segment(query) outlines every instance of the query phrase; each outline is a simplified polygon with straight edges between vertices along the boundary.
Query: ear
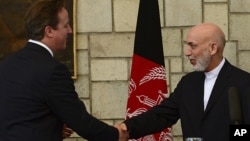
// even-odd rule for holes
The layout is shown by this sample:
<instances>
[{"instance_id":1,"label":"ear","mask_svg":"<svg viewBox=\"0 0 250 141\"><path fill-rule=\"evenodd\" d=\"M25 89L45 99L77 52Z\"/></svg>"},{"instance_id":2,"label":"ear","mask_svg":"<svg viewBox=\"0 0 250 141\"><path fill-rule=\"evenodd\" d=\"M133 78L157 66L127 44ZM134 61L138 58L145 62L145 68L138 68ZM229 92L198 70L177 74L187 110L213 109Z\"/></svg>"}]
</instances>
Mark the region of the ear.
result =
<instances>
[{"instance_id":1,"label":"ear","mask_svg":"<svg viewBox=\"0 0 250 141\"><path fill-rule=\"evenodd\" d=\"M210 53L210 55L213 55L217 53L218 49L218 44L215 42L211 42L210 45L209 49Z\"/></svg>"},{"instance_id":2,"label":"ear","mask_svg":"<svg viewBox=\"0 0 250 141\"><path fill-rule=\"evenodd\" d=\"M46 26L45 29L45 34L44 32L45 36L46 37L52 38L53 36L53 31L54 31L52 27L50 26Z\"/></svg>"}]
</instances>

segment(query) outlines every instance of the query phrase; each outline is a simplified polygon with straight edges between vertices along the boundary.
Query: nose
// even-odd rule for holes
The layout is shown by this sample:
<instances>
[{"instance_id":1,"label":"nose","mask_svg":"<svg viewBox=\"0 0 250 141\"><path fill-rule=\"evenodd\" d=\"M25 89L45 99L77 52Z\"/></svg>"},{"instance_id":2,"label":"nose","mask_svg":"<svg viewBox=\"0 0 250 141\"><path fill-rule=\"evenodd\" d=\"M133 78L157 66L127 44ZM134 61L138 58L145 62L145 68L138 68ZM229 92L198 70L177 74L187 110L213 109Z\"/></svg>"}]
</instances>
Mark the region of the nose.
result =
<instances>
[{"instance_id":1,"label":"nose","mask_svg":"<svg viewBox=\"0 0 250 141\"><path fill-rule=\"evenodd\" d=\"M186 44L184 52L185 56L191 56L192 50L191 52L191 48L187 45Z\"/></svg>"},{"instance_id":2,"label":"nose","mask_svg":"<svg viewBox=\"0 0 250 141\"><path fill-rule=\"evenodd\" d=\"M68 26L68 33L72 33L72 30L71 26Z\"/></svg>"}]
</instances>

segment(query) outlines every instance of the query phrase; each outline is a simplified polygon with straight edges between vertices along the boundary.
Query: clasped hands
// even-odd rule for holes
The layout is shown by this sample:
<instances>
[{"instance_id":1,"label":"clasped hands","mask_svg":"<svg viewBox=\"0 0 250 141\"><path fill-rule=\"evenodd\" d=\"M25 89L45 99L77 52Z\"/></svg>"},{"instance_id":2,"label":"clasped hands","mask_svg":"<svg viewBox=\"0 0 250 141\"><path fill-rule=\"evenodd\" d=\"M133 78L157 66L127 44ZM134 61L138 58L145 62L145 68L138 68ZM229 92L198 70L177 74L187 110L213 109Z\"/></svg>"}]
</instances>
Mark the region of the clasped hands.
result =
<instances>
[{"instance_id":1,"label":"clasped hands","mask_svg":"<svg viewBox=\"0 0 250 141\"><path fill-rule=\"evenodd\" d=\"M114 126L115 127L118 129L119 133L119 140L117 141L128 141L129 135L129 131L128 133L127 126L123 123L121 123Z\"/></svg>"}]
</instances>

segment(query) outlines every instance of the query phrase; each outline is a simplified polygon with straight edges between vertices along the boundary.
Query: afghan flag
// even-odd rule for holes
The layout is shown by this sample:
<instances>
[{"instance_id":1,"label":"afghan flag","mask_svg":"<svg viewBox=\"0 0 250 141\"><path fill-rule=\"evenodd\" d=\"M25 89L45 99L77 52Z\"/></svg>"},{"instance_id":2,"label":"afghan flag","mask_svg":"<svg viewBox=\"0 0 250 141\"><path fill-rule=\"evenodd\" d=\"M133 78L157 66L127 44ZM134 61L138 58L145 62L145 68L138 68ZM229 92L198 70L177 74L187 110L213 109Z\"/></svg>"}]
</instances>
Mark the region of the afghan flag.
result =
<instances>
[{"instance_id":1,"label":"afghan flag","mask_svg":"<svg viewBox=\"0 0 250 141\"><path fill-rule=\"evenodd\" d=\"M161 31L160 18L158 0L140 0L136 30L135 35L134 48L134 52L132 60L132 64L130 80L129 85L129 94L127 104L127 108L126 119L136 116L148 110L156 105L160 104L162 100L168 97L165 66ZM172 141L173 139L172 135L171 128L167 128L162 131L158 133L151 135L146 136L132 141Z\"/></svg>"}]
</instances>

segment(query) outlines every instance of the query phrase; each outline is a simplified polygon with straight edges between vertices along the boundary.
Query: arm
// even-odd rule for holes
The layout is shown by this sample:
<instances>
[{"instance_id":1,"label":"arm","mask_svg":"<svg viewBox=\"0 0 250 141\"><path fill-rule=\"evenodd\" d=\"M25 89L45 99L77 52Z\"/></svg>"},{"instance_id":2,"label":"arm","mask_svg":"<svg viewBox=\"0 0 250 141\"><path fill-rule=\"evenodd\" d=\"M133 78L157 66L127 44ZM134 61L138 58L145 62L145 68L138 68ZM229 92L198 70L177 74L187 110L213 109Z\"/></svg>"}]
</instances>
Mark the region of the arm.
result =
<instances>
[{"instance_id":1,"label":"arm","mask_svg":"<svg viewBox=\"0 0 250 141\"><path fill-rule=\"evenodd\" d=\"M84 104L78 97L77 93L75 92L74 83L68 70L65 65L58 65L52 76L48 86L49 87L49 91L47 95L47 102L53 112L63 123L67 124L70 128L76 132L81 136L89 140L94 141L99 141L104 139L110 141L117 141L119 135L117 129L112 126L110 126L94 117L88 113Z\"/></svg>"},{"instance_id":2,"label":"arm","mask_svg":"<svg viewBox=\"0 0 250 141\"><path fill-rule=\"evenodd\" d=\"M129 138L137 138L154 133L158 132L166 128L167 127L169 127L176 123L179 118L179 113L177 104L170 98L166 99L161 103L161 104L154 107L148 111L136 117L135 117L125 120L123 124L121 124L123 128L120 129L127 130L129 133Z\"/></svg>"}]
</instances>

